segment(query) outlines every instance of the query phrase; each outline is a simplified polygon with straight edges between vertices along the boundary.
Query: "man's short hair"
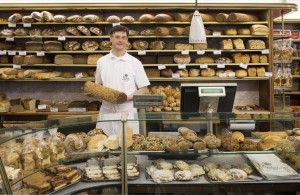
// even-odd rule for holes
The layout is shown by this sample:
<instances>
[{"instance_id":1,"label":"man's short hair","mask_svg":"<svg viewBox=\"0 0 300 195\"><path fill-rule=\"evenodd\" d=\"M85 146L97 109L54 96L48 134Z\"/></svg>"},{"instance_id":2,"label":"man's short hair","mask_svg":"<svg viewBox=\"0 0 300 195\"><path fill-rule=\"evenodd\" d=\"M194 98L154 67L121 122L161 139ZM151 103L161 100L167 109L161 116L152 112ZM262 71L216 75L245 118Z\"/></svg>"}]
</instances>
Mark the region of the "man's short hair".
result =
<instances>
[{"instance_id":1,"label":"man's short hair","mask_svg":"<svg viewBox=\"0 0 300 195\"><path fill-rule=\"evenodd\" d=\"M120 25L116 25L118 26L115 26L111 29L109 33L111 37L115 32L125 32L128 38L129 34L129 29L127 27Z\"/></svg>"}]
</instances>

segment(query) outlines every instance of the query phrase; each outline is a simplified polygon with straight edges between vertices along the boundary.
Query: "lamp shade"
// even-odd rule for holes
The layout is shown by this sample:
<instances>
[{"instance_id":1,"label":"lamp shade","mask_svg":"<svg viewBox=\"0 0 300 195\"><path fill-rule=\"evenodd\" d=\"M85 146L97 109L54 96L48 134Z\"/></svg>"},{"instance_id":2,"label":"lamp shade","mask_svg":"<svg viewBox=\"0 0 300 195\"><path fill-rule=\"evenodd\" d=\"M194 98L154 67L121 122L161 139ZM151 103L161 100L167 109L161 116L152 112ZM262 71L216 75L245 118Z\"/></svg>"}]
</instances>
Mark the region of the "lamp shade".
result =
<instances>
[{"instance_id":1,"label":"lamp shade","mask_svg":"<svg viewBox=\"0 0 300 195\"><path fill-rule=\"evenodd\" d=\"M193 15L191 23L189 38L189 43L207 43L206 39L206 35L204 26L202 18L198 10L196 10Z\"/></svg>"}]
</instances>

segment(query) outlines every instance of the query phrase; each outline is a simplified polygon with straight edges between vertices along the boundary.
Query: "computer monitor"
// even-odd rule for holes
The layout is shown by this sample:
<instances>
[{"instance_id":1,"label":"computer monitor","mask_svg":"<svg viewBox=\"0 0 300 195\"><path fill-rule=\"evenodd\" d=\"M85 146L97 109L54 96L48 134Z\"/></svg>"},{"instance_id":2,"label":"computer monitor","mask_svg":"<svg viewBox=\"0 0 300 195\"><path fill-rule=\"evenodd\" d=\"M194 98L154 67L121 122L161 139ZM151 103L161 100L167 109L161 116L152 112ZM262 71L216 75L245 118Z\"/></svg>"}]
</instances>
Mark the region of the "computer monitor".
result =
<instances>
[{"instance_id":1,"label":"computer monitor","mask_svg":"<svg viewBox=\"0 0 300 195\"><path fill-rule=\"evenodd\" d=\"M199 90L202 87L220 87L220 89L225 88L225 97L224 95L220 95L220 97L217 97L218 101L214 101L216 97L215 98L212 94L212 97L205 97L206 101L211 99L212 101L217 102L216 109L214 112L232 112L237 86L237 83L182 83L181 86L181 96L180 111L183 112L194 112L196 113L203 112L203 110L200 110L201 104L201 100L203 101L202 97L200 97Z\"/></svg>"}]
</instances>

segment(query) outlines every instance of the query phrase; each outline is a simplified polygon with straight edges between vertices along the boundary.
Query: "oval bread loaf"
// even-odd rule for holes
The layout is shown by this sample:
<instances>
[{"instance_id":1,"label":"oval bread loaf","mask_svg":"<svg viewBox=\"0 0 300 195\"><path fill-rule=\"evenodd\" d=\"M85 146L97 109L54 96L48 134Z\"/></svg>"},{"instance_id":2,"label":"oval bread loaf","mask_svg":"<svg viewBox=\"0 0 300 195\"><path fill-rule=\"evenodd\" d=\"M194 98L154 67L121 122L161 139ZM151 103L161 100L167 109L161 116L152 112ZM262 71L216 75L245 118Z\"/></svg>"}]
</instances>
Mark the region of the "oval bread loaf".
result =
<instances>
[{"instance_id":1,"label":"oval bread loaf","mask_svg":"<svg viewBox=\"0 0 300 195\"><path fill-rule=\"evenodd\" d=\"M127 101L127 96L125 93L106 87L102 85L97 84L93 82L87 81L89 82L86 82L83 88L83 89L85 93L89 93L94 96L106 101L116 104L121 104Z\"/></svg>"}]
</instances>

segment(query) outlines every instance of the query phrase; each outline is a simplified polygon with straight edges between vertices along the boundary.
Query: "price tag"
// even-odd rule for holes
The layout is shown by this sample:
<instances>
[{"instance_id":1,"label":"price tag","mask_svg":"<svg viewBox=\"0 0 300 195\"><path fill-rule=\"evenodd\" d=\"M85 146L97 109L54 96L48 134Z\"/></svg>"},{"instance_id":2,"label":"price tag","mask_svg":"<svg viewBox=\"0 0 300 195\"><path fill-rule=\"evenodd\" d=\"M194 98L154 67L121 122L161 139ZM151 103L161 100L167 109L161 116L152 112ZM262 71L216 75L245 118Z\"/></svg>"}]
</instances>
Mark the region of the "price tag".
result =
<instances>
[{"instance_id":1,"label":"price tag","mask_svg":"<svg viewBox=\"0 0 300 195\"><path fill-rule=\"evenodd\" d=\"M247 69L247 67L248 65L244 63L240 63L239 67L244 68L242 69Z\"/></svg>"},{"instance_id":2,"label":"price tag","mask_svg":"<svg viewBox=\"0 0 300 195\"><path fill-rule=\"evenodd\" d=\"M79 78L78 79L83 77L83 74L81 73L77 73L76 75L75 73L75 78Z\"/></svg>"},{"instance_id":3,"label":"price tag","mask_svg":"<svg viewBox=\"0 0 300 195\"><path fill-rule=\"evenodd\" d=\"M189 54L189 50L182 50L181 53L183 55L188 55Z\"/></svg>"},{"instance_id":4,"label":"price tag","mask_svg":"<svg viewBox=\"0 0 300 195\"><path fill-rule=\"evenodd\" d=\"M8 55L12 55L10 56L15 55L16 55L16 51L14 50L9 50L8 53Z\"/></svg>"},{"instance_id":5,"label":"price tag","mask_svg":"<svg viewBox=\"0 0 300 195\"><path fill-rule=\"evenodd\" d=\"M47 108L47 105L43 104L39 104L41 105L38 105L38 109L41 110L43 110Z\"/></svg>"},{"instance_id":6,"label":"price tag","mask_svg":"<svg viewBox=\"0 0 300 195\"><path fill-rule=\"evenodd\" d=\"M206 64L201 64L200 67L202 69L208 68L208 65Z\"/></svg>"},{"instance_id":7,"label":"price tag","mask_svg":"<svg viewBox=\"0 0 300 195\"><path fill-rule=\"evenodd\" d=\"M215 55L221 55L222 51L221 53L221 50L214 50L213 53Z\"/></svg>"},{"instance_id":8,"label":"price tag","mask_svg":"<svg viewBox=\"0 0 300 195\"><path fill-rule=\"evenodd\" d=\"M58 108L56 107L51 107L50 110L50 112L58 112Z\"/></svg>"},{"instance_id":9,"label":"price tag","mask_svg":"<svg viewBox=\"0 0 300 195\"><path fill-rule=\"evenodd\" d=\"M220 37L221 35L221 33L219 32L213 32L213 37Z\"/></svg>"},{"instance_id":10,"label":"price tag","mask_svg":"<svg viewBox=\"0 0 300 195\"><path fill-rule=\"evenodd\" d=\"M86 112L86 108L68 108L68 112Z\"/></svg>"},{"instance_id":11,"label":"price tag","mask_svg":"<svg viewBox=\"0 0 300 195\"><path fill-rule=\"evenodd\" d=\"M269 49L265 49L260 52L263 54L269 54Z\"/></svg>"},{"instance_id":12,"label":"price tag","mask_svg":"<svg viewBox=\"0 0 300 195\"><path fill-rule=\"evenodd\" d=\"M38 56L45 56L45 51L37 51L36 54Z\"/></svg>"},{"instance_id":13,"label":"price tag","mask_svg":"<svg viewBox=\"0 0 300 195\"><path fill-rule=\"evenodd\" d=\"M6 37L6 41L14 41L14 37Z\"/></svg>"},{"instance_id":14,"label":"price tag","mask_svg":"<svg viewBox=\"0 0 300 195\"><path fill-rule=\"evenodd\" d=\"M248 178L251 179L258 181L263 180L263 178L255 175L248 175Z\"/></svg>"},{"instance_id":15,"label":"price tag","mask_svg":"<svg viewBox=\"0 0 300 195\"><path fill-rule=\"evenodd\" d=\"M272 77L273 75L273 73L271 72L265 72L265 76L268 77Z\"/></svg>"},{"instance_id":16,"label":"price tag","mask_svg":"<svg viewBox=\"0 0 300 195\"><path fill-rule=\"evenodd\" d=\"M7 51L6 53L6 50L0 50L0 55L6 55Z\"/></svg>"},{"instance_id":17,"label":"price tag","mask_svg":"<svg viewBox=\"0 0 300 195\"><path fill-rule=\"evenodd\" d=\"M116 26L120 25L119 21L118 23L112 23L113 28L115 26Z\"/></svg>"},{"instance_id":18,"label":"price tag","mask_svg":"<svg viewBox=\"0 0 300 195\"><path fill-rule=\"evenodd\" d=\"M27 54L27 52L25 51L19 51L19 55L22 56L26 56Z\"/></svg>"},{"instance_id":19,"label":"price tag","mask_svg":"<svg viewBox=\"0 0 300 195\"><path fill-rule=\"evenodd\" d=\"M58 36L58 40L61 41L65 41L66 39L66 37L64 36Z\"/></svg>"},{"instance_id":20,"label":"price tag","mask_svg":"<svg viewBox=\"0 0 300 195\"><path fill-rule=\"evenodd\" d=\"M14 135L21 135L22 134L22 130L16 130L15 132L14 130Z\"/></svg>"},{"instance_id":21,"label":"price tag","mask_svg":"<svg viewBox=\"0 0 300 195\"><path fill-rule=\"evenodd\" d=\"M13 68L16 69L21 69L21 65L13 64Z\"/></svg>"},{"instance_id":22,"label":"price tag","mask_svg":"<svg viewBox=\"0 0 300 195\"><path fill-rule=\"evenodd\" d=\"M16 27L16 23L13 23L9 22L8 25L8 27Z\"/></svg>"},{"instance_id":23,"label":"price tag","mask_svg":"<svg viewBox=\"0 0 300 195\"><path fill-rule=\"evenodd\" d=\"M158 65L158 70L162 70L167 68L166 67L165 65Z\"/></svg>"},{"instance_id":24,"label":"price tag","mask_svg":"<svg viewBox=\"0 0 300 195\"><path fill-rule=\"evenodd\" d=\"M226 73L220 73L219 76L220 78L224 78L228 76L227 75Z\"/></svg>"},{"instance_id":25,"label":"price tag","mask_svg":"<svg viewBox=\"0 0 300 195\"><path fill-rule=\"evenodd\" d=\"M217 68L225 68L225 64L221 63L219 64L217 64Z\"/></svg>"},{"instance_id":26,"label":"price tag","mask_svg":"<svg viewBox=\"0 0 300 195\"><path fill-rule=\"evenodd\" d=\"M31 27L31 23L23 23L23 27Z\"/></svg>"},{"instance_id":27,"label":"price tag","mask_svg":"<svg viewBox=\"0 0 300 195\"><path fill-rule=\"evenodd\" d=\"M186 67L186 65L184 64L178 64L178 68L181 69L185 69Z\"/></svg>"},{"instance_id":28,"label":"price tag","mask_svg":"<svg viewBox=\"0 0 300 195\"><path fill-rule=\"evenodd\" d=\"M178 73L172 73L172 78L180 78L180 74Z\"/></svg>"},{"instance_id":29,"label":"price tag","mask_svg":"<svg viewBox=\"0 0 300 195\"><path fill-rule=\"evenodd\" d=\"M13 136L13 132L11 131L5 131L4 135L7 137L9 137Z\"/></svg>"},{"instance_id":30,"label":"price tag","mask_svg":"<svg viewBox=\"0 0 300 195\"><path fill-rule=\"evenodd\" d=\"M235 72L229 72L228 75L230 77L235 77Z\"/></svg>"},{"instance_id":31,"label":"price tag","mask_svg":"<svg viewBox=\"0 0 300 195\"><path fill-rule=\"evenodd\" d=\"M201 55L205 54L205 50L197 50L197 54L200 55Z\"/></svg>"},{"instance_id":32,"label":"price tag","mask_svg":"<svg viewBox=\"0 0 300 195\"><path fill-rule=\"evenodd\" d=\"M146 55L146 51L144 50L139 50L138 53L138 55Z\"/></svg>"}]
</instances>

